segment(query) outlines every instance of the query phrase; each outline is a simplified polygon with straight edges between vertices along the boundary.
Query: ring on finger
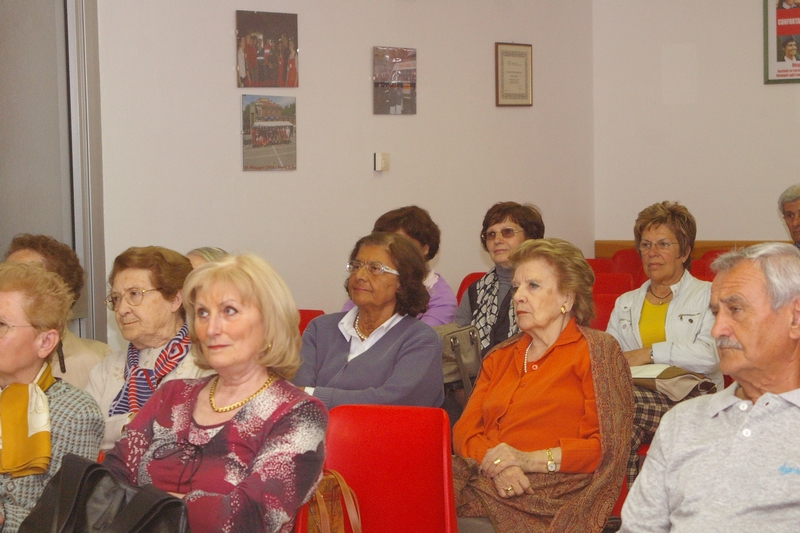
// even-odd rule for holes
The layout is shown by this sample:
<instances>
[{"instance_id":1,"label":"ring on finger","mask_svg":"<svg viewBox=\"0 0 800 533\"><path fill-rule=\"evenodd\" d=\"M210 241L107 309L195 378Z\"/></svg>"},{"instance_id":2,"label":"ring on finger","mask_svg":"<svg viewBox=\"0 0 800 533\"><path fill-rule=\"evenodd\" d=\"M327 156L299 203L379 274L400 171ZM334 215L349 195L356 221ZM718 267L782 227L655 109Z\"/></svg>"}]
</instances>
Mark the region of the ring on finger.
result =
<instances>
[{"instance_id":1,"label":"ring on finger","mask_svg":"<svg viewBox=\"0 0 800 533\"><path fill-rule=\"evenodd\" d=\"M504 489L509 495L514 492L513 486L510 486L505 489Z\"/></svg>"},{"instance_id":2,"label":"ring on finger","mask_svg":"<svg viewBox=\"0 0 800 533\"><path fill-rule=\"evenodd\" d=\"M500 458L496 458L493 462L494 465L498 465L502 460Z\"/></svg>"}]
</instances>

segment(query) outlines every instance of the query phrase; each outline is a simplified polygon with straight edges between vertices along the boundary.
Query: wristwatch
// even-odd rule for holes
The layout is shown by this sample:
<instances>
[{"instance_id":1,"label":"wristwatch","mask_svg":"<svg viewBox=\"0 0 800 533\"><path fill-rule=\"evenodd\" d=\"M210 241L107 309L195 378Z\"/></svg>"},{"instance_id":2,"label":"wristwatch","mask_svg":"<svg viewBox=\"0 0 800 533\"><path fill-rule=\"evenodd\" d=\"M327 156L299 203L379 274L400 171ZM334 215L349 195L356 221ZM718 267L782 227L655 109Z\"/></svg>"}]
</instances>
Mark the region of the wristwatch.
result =
<instances>
[{"instance_id":1,"label":"wristwatch","mask_svg":"<svg viewBox=\"0 0 800 533\"><path fill-rule=\"evenodd\" d=\"M548 473L553 474L556 470L556 465L554 457L549 447L545 452L547 456L547 464L546 466Z\"/></svg>"}]
</instances>

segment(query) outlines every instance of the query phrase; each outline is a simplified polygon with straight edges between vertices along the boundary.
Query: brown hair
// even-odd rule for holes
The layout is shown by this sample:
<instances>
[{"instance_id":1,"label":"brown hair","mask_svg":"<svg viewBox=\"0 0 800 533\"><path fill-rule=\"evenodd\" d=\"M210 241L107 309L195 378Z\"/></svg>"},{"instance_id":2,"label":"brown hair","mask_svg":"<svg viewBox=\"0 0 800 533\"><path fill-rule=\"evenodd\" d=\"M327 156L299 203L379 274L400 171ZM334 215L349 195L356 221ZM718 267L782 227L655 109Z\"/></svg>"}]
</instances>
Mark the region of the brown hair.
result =
<instances>
[{"instance_id":1,"label":"brown hair","mask_svg":"<svg viewBox=\"0 0 800 533\"><path fill-rule=\"evenodd\" d=\"M152 282L166 300L171 300L180 292L187 277L192 270L192 265L188 258L175 251L158 246L149 246L145 247L131 247L118 256L114 261L108 280L109 285L113 286L115 277L125 269L140 269L149 270ZM180 312L181 316L185 319L185 310L181 307Z\"/></svg>"},{"instance_id":2,"label":"brown hair","mask_svg":"<svg viewBox=\"0 0 800 533\"><path fill-rule=\"evenodd\" d=\"M71 290L57 273L46 271L39 263L19 262L0 263L0 292L21 292L24 296L23 311L27 319L38 334L52 329L57 331L60 337L63 337L71 306L73 302ZM48 363L52 358L52 351L48 358Z\"/></svg>"},{"instance_id":3,"label":"brown hair","mask_svg":"<svg viewBox=\"0 0 800 533\"><path fill-rule=\"evenodd\" d=\"M395 312L403 315L407 314L415 317L426 310L430 296L423 283L427 273L427 267L417 248L406 238L397 234L382 232L374 232L369 235L359 239L351 252L349 259L354 261L361 246L380 246L387 250L399 274L400 287L397 292ZM345 280L345 290L348 290L348 280Z\"/></svg>"},{"instance_id":4,"label":"brown hair","mask_svg":"<svg viewBox=\"0 0 800 533\"><path fill-rule=\"evenodd\" d=\"M595 316L592 295L592 288L595 278L594 273L579 249L572 244L564 240L556 238L529 240L518 247L516 251L511 254L510 260L515 268L526 262L536 259L543 259L556 271L558 289L562 294L574 294L574 301L571 313L575 318L577 323L582 326L587 326Z\"/></svg>"},{"instance_id":5,"label":"brown hair","mask_svg":"<svg viewBox=\"0 0 800 533\"><path fill-rule=\"evenodd\" d=\"M73 293L73 304L80 296L84 283L84 271L76 254L69 246L46 235L20 234L13 238L5 254L5 259L15 252L22 250L30 250L42 256L44 270L58 274Z\"/></svg>"},{"instance_id":6,"label":"brown hair","mask_svg":"<svg viewBox=\"0 0 800 533\"><path fill-rule=\"evenodd\" d=\"M410 237L418 241L424 246L428 246L428 252L425 258L426 262L432 260L438 252L440 244L440 229L433 221L427 211L415 205L395 209L383 214L376 221L373 228L373 232L387 232L391 233L401 230Z\"/></svg>"},{"instance_id":7,"label":"brown hair","mask_svg":"<svg viewBox=\"0 0 800 533\"><path fill-rule=\"evenodd\" d=\"M685 269L691 269L691 256L690 252L694 245L696 234L696 221L686 207L676 202L664 201L647 207L638 214L634 228L635 248L639 250L642 233L652 227L664 225L670 229L675 235L679 244L680 255L688 254L683 264Z\"/></svg>"},{"instance_id":8,"label":"brown hair","mask_svg":"<svg viewBox=\"0 0 800 533\"><path fill-rule=\"evenodd\" d=\"M206 369L210 368L202 350L194 329L195 305L198 293L220 285L231 287L236 290L244 303L251 304L260 310L264 328L264 336L257 362L271 370L281 378L291 380L300 365L299 351L300 345L299 314L287 285L271 266L254 254L243 254L236 256L229 256L218 261L206 263L196 268L187 279L183 291L183 302L192 343L192 352L199 367Z\"/></svg>"},{"instance_id":9,"label":"brown hair","mask_svg":"<svg viewBox=\"0 0 800 533\"><path fill-rule=\"evenodd\" d=\"M532 239L540 239L544 237L545 227L541 214L537 207L531 204L520 204L516 202L500 202L493 205L487 212L484 218L480 238L483 248L487 251L485 233L490 226L509 220L519 225L523 230L525 234L525 240Z\"/></svg>"}]
</instances>

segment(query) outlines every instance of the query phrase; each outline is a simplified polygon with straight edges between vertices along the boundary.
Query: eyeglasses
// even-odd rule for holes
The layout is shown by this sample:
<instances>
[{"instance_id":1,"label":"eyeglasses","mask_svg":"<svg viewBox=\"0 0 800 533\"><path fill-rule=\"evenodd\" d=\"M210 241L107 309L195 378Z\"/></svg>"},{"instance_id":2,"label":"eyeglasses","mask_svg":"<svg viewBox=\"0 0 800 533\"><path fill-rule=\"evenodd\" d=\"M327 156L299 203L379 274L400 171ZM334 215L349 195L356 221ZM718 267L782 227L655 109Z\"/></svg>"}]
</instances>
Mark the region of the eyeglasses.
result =
<instances>
[{"instance_id":1,"label":"eyeglasses","mask_svg":"<svg viewBox=\"0 0 800 533\"><path fill-rule=\"evenodd\" d=\"M140 305L146 293L161 290L161 288L145 289L134 287L125 291L124 296L125 300L129 305L134 306ZM106 297L104 301L107 308L112 311L118 310L120 304L123 296L118 293L111 293Z\"/></svg>"},{"instance_id":2,"label":"eyeglasses","mask_svg":"<svg viewBox=\"0 0 800 533\"><path fill-rule=\"evenodd\" d=\"M654 243L648 241L644 241L640 242L639 247L639 251L645 253L649 251L654 245L658 251L668 251L673 244L680 244L677 242L672 242L665 240L661 240Z\"/></svg>"},{"instance_id":3,"label":"eyeglasses","mask_svg":"<svg viewBox=\"0 0 800 533\"><path fill-rule=\"evenodd\" d=\"M3 322L0 322L0 338L4 337L11 328L30 327L34 327L36 326L30 325L15 325L7 324Z\"/></svg>"},{"instance_id":4,"label":"eyeglasses","mask_svg":"<svg viewBox=\"0 0 800 533\"><path fill-rule=\"evenodd\" d=\"M377 261L373 261L366 263L356 260L346 263L346 270L350 273L355 273L363 267L365 267L367 271L370 275L377 276L386 273L393 274L399 276L399 272Z\"/></svg>"},{"instance_id":5,"label":"eyeglasses","mask_svg":"<svg viewBox=\"0 0 800 533\"><path fill-rule=\"evenodd\" d=\"M499 233L504 239L511 239L517 233L523 232L525 230L516 230L512 228L504 228L499 231ZM498 232L494 231L486 231L483 235L486 240L494 240L498 233Z\"/></svg>"}]
</instances>

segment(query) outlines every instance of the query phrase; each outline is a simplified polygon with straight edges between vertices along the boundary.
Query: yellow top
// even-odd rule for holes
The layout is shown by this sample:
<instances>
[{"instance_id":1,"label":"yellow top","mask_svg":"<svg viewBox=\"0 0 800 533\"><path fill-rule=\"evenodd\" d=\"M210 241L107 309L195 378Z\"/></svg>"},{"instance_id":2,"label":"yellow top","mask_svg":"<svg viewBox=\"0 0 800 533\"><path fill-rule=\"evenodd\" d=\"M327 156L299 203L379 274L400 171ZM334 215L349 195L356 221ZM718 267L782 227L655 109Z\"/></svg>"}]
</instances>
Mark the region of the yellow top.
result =
<instances>
[{"instance_id":1,"label":"yellow top","mask_svg":"<svg viewBox=\"0 0 800 533\"><path fill-rule=\"evenodd\" d=\"M652 304L645 297L639 324L639 330L642 341L642 348L648 348L657 342L666 342L665 326L668 304L660 305Z\"/></svg>"}]
</instances>

